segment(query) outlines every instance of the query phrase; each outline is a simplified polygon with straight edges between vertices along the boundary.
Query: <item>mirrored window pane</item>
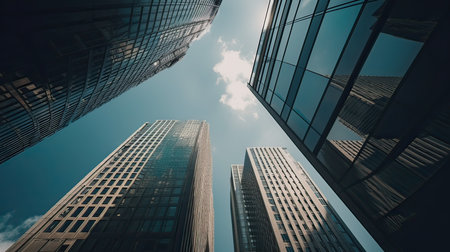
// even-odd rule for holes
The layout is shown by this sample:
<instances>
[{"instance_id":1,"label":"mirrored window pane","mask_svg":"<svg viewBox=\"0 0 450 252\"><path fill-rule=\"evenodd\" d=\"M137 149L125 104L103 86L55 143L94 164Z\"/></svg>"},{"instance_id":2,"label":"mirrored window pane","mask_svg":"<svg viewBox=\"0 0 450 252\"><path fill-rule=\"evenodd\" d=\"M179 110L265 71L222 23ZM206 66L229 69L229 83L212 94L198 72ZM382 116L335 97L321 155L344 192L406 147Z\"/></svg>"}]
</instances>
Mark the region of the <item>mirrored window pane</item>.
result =
<instances>
[{"instance_id":1,"label":"mirrored window pane","mask_svg":"<svg viewBox=\"0 0 450 252\"><path fill-rule=\"evenodd\" d=\"M317 4L317 0L311 0L307 1L303 0L300 3L300 5L297 12L296 19L309 15L313 13L316 5Z\"/></svg>"},{"instance_id":2,"label":"mirrored window pane","mask_svg":"<svg viewBox=\"0 0 450 252\"><path fill-rule=\"evenodd\" d=\"M301 49L303 45L310 21L310 19L294 23L293 26L290 39L289 40L283 62L284 61L293 65L297 65L298 58L301 52Z\"/></svg>"},{"instance_id":3,"label":"mirrored window pane","mask_svg":"<svg viewBox=\"0 0 450 252\"><path fill-rule=\"evenodd\" d=\"M276 94L285 101L285 99L288 91L295 71L295 67L289 64L283 63L282 64L279 76L276 85L275 90L275 94Z\"/></svg>"},{"instance_id":4,"label":"mirrored window pane","mask_svg":"<svg viewBox=\"0 0 450 252\"><path fill-rule=\"evenodd\" d=\"M337 11L333 11L325 14L322 24L307 66L307 69L327 76L331 76L339 56L351 30L354 22L357 16L361 6L358 5L350 7Z\"/></svg>"},{"instance_id":5,"label":"mirrored window pane","mask_svg":"<svg viewBox=\"0 0 450 252\"><path fill-rule=\"evenodd\" d=\"M322 76L312 73L306 70L303 78L293 107L295 111L301 115L309 122L311 122L312 118L319 103L328 81L328 79Z\"/></svg>"}]
</instances>

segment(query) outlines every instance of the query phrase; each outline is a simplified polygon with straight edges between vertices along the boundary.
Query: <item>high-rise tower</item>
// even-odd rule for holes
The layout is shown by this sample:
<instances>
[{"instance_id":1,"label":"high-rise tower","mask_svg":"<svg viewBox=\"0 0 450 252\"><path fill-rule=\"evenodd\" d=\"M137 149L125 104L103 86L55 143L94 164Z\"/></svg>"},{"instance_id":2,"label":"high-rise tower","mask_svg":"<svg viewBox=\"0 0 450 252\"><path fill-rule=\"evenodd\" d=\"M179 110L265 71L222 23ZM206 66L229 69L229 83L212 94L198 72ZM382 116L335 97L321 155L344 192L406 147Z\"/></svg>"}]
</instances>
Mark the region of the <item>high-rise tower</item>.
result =
<instances>
[{"instance_id":1,"label":"high-rise tower","mask_svg":"<svg viewBox=\"0 0 450 252\"><path fill-rule=\"evenodd\" d=\"M3 2L0 9L0 26L2 30L2 38L0 42L0 163L31 146L129 89L141 83L160 71L173 65L185 55L190 43L202 33L212 22L222 0L152 1L111 0L107 1L72 0L66 1L46 0L42 1L20 0Z\"/></svg>"},{"instance_id":2,"label":"high-rise tower","mask_svg":"<svg viewBox=\"0 0 450 252\"><path fill-rule=\"evenodd\" d=\"M450 2L437 0L428 1L386 0L365 1L333 0L273 0L268 9L249 84L250 89L320 174L380 245L386 250L437 250L446 245L445 227L450 225L448 214L442 207L442 199L447 197L447 182L450 177L450 79L448 69L450 62L450 37L448 32L450 25Z\"/></svg>"},{"instance_id":3,"label":"high-rise tower","mask_svg":"<svg viewBox=\"0 0 450 252\"><path fill-rule=\"evenodd\" d=\"M214 217L212 195L212 161L210 148L208 123L198 121L166 121L162 120L152 124L146 123L141 127L96 167L54 206L7 251L214 251L214 238L213 227Z\"/></svg>"},{"instance_id":4,"label":"high-rise tower","mask_svg":"<svg viewBox=\"0 0 450 252\"><path fill-rule=\"evenodd\" d=\"M311 180L299 163L294 160L284 148L247 148L244 165L232 165L231 178L231 208L235 251L245 252L251 251L364 251L348 229Z\"/></svg>"}]
</instances>

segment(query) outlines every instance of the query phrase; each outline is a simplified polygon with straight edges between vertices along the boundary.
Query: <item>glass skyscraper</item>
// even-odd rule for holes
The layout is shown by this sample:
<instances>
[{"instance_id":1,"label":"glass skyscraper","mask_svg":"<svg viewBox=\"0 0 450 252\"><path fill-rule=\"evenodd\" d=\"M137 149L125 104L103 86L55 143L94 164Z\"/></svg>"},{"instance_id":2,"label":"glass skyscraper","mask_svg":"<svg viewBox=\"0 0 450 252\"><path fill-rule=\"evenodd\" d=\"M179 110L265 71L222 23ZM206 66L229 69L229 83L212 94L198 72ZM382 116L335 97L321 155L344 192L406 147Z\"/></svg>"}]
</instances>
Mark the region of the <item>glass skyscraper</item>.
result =
<instances>
[{"instance_id":1,"label":"glass skyscraper","mask_svg":"<svg viewBox=\"0 0 450 252\"><path fill-rule=\"evenodd\" d=\"M425 250L446 246L446 227L450 225L450 219L441 202L447 197L447 181L450 177L449 157L450 146L450 79L448 72L450 53L450 14L450 1L434 1L379 0L369 1L327 0L276 0L270 2L267 12L249 84L249 88L337 194L385 250Z\"/></svg>"},{"instance_id":2,"label":"glass skyscraper","mask_svg":"<svg viewBox=\"0 0 450 252\"><path fill-rule=\"evenodd\" d=\"M1 16L2 38L0 42L0 163L4 161L62 128L129 89L141 83L160 71L173 65L185 55L190 43L195 39L212 23L222 0L176 0L170 1L148 0L142 1L120 0L104 0L96 1L80 0L58 1L53 0L37 1L22 0L24 1L8 1L1 4Z\"/></svg>"},{"instance_id":3,"label":"glass skyscraper","mask_svg":"<svg viewBox=\"0 0 450 252\"><path fill-rule=\"evenodd\" d=\"M232 165L231 176L231 208L235 251L241 252L250 251L284 251L288 252L299 251L363 251L363 249L314 184L299 163L295 161L285 149L279 147L261 148L247 148L244 165Z\"/></svg>"},{"instance_id":4,"label":"glass skyscraper","mask_svg":"<svg viewBox=\"0 0 450 252\"><path fill-rule=\"evenodd\" d=\"M209 127L207 123L199 121L185 121L161 120L152 124L146 123L142 126L97 166L58 202L7 251L124 251L214 251L214 217L212 193L212 162L209 137Z\"/></svg>"}]
</instances>

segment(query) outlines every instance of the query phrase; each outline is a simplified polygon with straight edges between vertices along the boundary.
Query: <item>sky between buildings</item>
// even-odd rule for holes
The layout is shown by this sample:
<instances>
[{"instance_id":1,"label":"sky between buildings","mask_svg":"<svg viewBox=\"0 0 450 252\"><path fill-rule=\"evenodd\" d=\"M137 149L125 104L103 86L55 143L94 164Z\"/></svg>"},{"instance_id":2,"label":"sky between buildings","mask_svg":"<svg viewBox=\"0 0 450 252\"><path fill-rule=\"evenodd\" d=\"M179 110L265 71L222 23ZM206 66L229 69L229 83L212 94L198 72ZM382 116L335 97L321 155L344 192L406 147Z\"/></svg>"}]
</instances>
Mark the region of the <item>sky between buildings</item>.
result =
<instances>
[{"instance_id":1,"label":"sky between buildings","mask_svg":"<svg viewBox=\"0 0 450 252\"><path fill-rule=\"evenodd\" d=\"M242 164L244 160L245 148L256 146L279 146L286 147L293 157L301 163L350 229L367 251L380 251L380 248L356 219L330 189L268 113L255 99L246 86L251 70L267 6L269 0L224 0L210 29L197 41L193 42L187 54L181 61L73 123L69 126L6 162L0 165L0 251L4 251L93 168L145 122L153 122L158 119L186 120L190 119L205 120L210 124L210 130L213 159L213 188L215 215L215 252L233 251L233 246L229 200L230 164Z\"/></svg>"}]
</instances>

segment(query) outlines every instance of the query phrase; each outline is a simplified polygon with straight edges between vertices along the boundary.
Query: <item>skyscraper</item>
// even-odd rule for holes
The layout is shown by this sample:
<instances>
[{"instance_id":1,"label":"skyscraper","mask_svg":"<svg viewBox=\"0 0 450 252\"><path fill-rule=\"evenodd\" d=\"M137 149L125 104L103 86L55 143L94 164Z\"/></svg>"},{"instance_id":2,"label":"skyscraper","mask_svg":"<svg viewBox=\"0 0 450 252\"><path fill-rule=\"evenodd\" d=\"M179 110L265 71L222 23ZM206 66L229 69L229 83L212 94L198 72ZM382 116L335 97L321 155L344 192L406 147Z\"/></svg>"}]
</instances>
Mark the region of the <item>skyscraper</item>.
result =
<instances>
[{"instance_id":1,"label":"skyscraper","mask_svg":"<svg viewBox=\"0 0 450 252\"><path fill-rule=\"evenodd\" d=\"M284 148L247 148L244 165L232 165L231 178L231 208L235 251L363 251L363 249L314 184L299 163L294 160Z\"/></svg>"},{"instance_id":2,"label":"skyscraper","mask_svg":"<svg viewBox=\"0 0 450 252\"><path fill-rule=\"evenodd\" d=\"M450 62L450 37L448 31L450 24L450 1L434 1L379 0L375 1L299 0L274 0L268 8L249 84L250 89L321 175L383 248L387 250L427 250L447 246L444 227L450 225L447 212L441 207L442 199L447 197L446 186L450 173L450 91L448 69Z\"/></svg>"},{"instance_id":3,"label":"skyscraper","mask_svg":"<svg viewBox=\"0 0 450 252\"><path fill-rule=\"evenodd\" d=\"M214 238L213 227L214 217L212 195L212 162L209 138L209 128L207 123L198 121L183 121L161 120L152 124L146 123L141 127L98 165L57 203L7 251L163 251L214 251Z\"/></svg>"},{"instance_id":4,"label":"skyscraper","mask_svg":"<svg viewBox=\"0 0 450 252\"><path fill-rule=\"evenodd\" d=\"M173 65L184 56L191 42L195 39L210 25L218 10L221 0L155 1L151 0L139 1L124 0L96 1L80 0L58 1L53 0L37 1L22 0L3 2L0 9L1 16L2 38L0 42L0 163L31 146L129 89L141 83L160 71Z\"/></svg>"}]
</instances>

